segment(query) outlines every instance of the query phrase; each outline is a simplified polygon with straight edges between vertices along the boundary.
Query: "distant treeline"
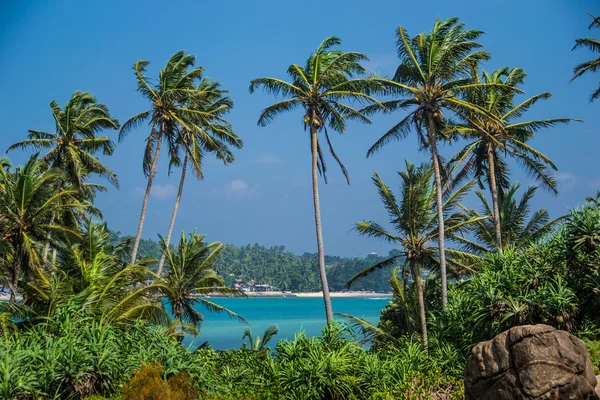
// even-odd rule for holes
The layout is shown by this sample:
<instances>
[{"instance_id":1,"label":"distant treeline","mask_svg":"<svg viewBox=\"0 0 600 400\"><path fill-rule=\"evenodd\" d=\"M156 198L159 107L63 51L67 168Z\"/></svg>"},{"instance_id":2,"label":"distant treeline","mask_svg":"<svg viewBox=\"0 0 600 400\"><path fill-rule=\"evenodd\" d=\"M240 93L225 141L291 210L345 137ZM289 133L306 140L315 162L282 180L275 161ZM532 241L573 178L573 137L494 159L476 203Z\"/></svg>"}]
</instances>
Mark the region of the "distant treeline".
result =
<instances>
[{"instance_id":1,"label":"distant treeline","mask_svg":"<svg viewBox=\"0 0 600 400\"><path fill-rule=\"evenodd\" d=\"M215 270L224 278L226 285L232 286L235 279L241 279L244 283L252 279L257 283L266 283L281 289L296 291L321 291L316 254L306 253L298 255L286 250L285 246L267 247L257 244L238 247L234 245L226 245L216 261ZM364 257L349 257L325 256L329 286L331 291L340 291L345 289L345 285L353 276L367 267L382 260L390 255L397 254L393 249L388 256L371 255ZM352 290L389 291L390 267L376 272L358 281L352 286ZM139 253L140 257L150 257L158 259L160 255L159 245L157 241L146 239L141 239ZM113 232L113 240L116 241L128 238Z\"/></svg>"}]
</instances>

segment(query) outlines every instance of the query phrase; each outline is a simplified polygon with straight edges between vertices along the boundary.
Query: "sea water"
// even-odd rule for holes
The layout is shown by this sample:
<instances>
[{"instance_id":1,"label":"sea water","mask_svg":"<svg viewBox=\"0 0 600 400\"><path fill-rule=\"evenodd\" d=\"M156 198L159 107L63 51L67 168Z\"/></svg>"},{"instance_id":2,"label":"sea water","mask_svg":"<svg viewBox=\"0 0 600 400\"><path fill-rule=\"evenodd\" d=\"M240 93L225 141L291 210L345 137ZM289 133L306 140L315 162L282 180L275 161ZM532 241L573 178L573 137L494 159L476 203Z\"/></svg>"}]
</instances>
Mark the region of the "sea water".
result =
<instances>
[{"instance_id":1,"label":"sea water","mask_svg":"<svg viewBox=\"0 0 600 400\"><path fill-rule=\"evenodd\" d=\"M223 314L211 313L199 304L195 307L203 314L205 319L201 326L201 335L196 338L189 336L184 339L184 345L198 346L207 340L214 350L224 350L241 347L242 342L241 338L246 327L250 328L254 337L262 336L264 329L274 324L279 327L279 334L268 344L272 349L279 340L293 340L295 335L300 332L304 332L308 337L320 335L325 322L324 304L321 297L286 297L268 298L213 298L207 299L236 313L248 321L251 325L246 325ZM370 297L332 297L332 305L335 313L343 313L362 318L377 325L382 308L389 302L390 298L374 295ZM336 320L345 321L342 317L335 316Z\"/></svg>"}]
</instances>

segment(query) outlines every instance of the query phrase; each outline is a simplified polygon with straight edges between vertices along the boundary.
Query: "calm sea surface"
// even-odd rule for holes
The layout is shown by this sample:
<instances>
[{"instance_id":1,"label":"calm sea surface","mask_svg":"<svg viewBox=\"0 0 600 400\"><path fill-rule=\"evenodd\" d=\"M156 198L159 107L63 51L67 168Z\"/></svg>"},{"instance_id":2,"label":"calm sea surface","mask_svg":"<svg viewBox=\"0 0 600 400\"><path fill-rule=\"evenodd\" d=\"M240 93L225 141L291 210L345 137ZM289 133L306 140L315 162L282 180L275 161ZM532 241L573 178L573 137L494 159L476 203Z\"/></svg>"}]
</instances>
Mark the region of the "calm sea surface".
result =
<instances>
[{"instance_id":1,"label":"calm sea surface","mask_svg":"<svg viewBox=\"0 0 600 400\"><path fill-rule=\"evenodd\" d=\"M290 297L286 298L211 298L210 300L235 312L243 317L251 324L250 328L254 336L262 336L264 329L271 325L277 325L280 333L268 344L272 348L278 340L293 339L295 334L303 331L309 336L319 335L325 323L324 308L322 298L309 298ZM206 318L201 328L201 336L195 339L191 337L184 338L184 344L197 346L207 340L214 349L221 350L241 347L241 338L246 325L230 318L226 315L222 315L210 313L201 306L197 306ZM332 304L335 312L340 312L363 318L375 325L378 321L381 309L387 304L390 298L375 296L371 297L358 297L332 298Z\"/></svg>"}]
</instances>

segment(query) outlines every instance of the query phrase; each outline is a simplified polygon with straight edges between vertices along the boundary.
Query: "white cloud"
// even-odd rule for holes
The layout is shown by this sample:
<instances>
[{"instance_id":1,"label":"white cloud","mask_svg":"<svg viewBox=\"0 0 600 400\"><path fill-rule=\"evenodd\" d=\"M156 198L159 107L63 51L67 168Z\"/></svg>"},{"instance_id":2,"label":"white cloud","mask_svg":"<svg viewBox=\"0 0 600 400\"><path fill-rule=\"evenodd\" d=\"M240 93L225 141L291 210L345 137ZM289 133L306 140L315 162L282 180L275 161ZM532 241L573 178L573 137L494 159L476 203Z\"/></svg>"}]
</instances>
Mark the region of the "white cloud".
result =
<instances>
[{"instance_id":1,"label":"white cloud","mask_svg":"<svg viewBox=\"0 0 600 400\"><path fill-rule=\"evenodd\" d=\"M260 164L271 165L277 164L281 164L283 163L282 159L276 156L269 154L263 154L258 157L256 161Z\"/></svg>"},{"instance_id":2,"label":"white cloud","mask_svg":"<svg viewBox=\"0 0 600 400\"><path fill-rule=\"evenodd\" d=\"M240 179L236 179L226 184L222 190L215 190L216 194L224 197L228 199L240 199L252 197L256 194L255 188L250 187L246 182Z\"/></svg>"},{"instance_id":3,"label":"white cloud","mask_svg":"<svg viewBox=\"0 0 600 400\"><path fill-rule=\"evenodd\" d=\"M567 172L555 172L554 176L560 187L560 188L565 190L572 189L576 186L577 182L577 178L574 174Z\"/></svg>"},{"instance_id":4,"label":"white cloud","mask_svg":"<svg viewBox=\"0 0 600 400\"><path fill-rule=\"evenodd\" d=\"M151 191L151 197L152 197L158 200L163 200L168 199L174 197L176 193L176 189L174 185L169 184L163 185L157 184L153 184ZM145 192L145 188L139 187L135 187L135 194L138 196L144 196Z\"/></svg>"},{"instance_id":5,"label":"white cloud","mask_svg":"<svg viewBox=\"0 0 600 400\"><path fill-rule=\"evenodd\" d=\"M238 191L242 191L248 189L248 187L247 183L239 179L236 179L225 185L225 189L231 192Z\"/></svg>"}]
</instances>

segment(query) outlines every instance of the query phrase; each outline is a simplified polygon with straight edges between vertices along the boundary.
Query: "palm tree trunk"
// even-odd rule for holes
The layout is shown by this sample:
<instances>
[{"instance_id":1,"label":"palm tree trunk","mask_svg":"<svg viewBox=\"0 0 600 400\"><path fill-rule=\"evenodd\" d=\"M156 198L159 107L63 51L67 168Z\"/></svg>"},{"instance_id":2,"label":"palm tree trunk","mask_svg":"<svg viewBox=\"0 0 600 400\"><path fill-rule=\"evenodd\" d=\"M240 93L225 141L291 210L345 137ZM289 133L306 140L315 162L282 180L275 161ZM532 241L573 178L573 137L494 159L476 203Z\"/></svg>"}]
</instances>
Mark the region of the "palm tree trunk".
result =
<instances>
[{"instance_id":1,"label":"palm tree trunk","mask_svg":"<svg viewBox=\"0 0 600 400\"><path fill-rule=\"evenodd\" d=\"M498 248L498 252L502 254L502 243L501 226L499 210L498 192L497 187L495 171L495 167L494 150L491 144L488 147L488 154L489 174L488 178L493 204L493 216L494 220L496 241Z\"/></svg>"},{"instance_id":2,"label":"palm tree trunk","mask_svg":"<svg viewBox=\"0 0 600 400\"><path fill-rule=\"evenodd\" d=\"M318 260L320 276L326 315L326 321L328 325L333 323L333 315L331 302L325 267L324 252L321 221L320 206L318 188L318 169L317 134L317 130L315 126L311 126L311 142L312 164L312 180L315 220L318 251Z\"/></svg>"},{"instance_id":3,"label":"palm tree trunk","mask_svg":"<svg viewBox=\"0 0 600 400\"><path fill-rule=\"evenodd\" d=\"M43 255L42 259L44 263L47 261L48 254L49 252L50 244L51 243L47 242L44 247ZM56 218L56 211L52 211L51 218L49 224L51 227L54 223ZM62 189L63 184L62 180L58 180L57 187L56 191L58 192ZM47 235L50 237L51 235L52 234Z\"/></svg>"},{"instance_id":4,"label":"palm tree trunk","mask_svg":"<svg viewBox=\"0 0 600 400\"><path fill-rule=\"evenodd\" d=\"M133 264L135 263L141 238L144 222L147 206L152 186L152 184L159 158L160 150L162 142L162 136L164 129L164 122L156 144L156 148L154 156L148 178L146 191L144 197L140 218L136 235L131 255L130 263Z\"/></svg>"},{"instance_id":5,"label":"palm tree trunk","mask_svg":"<svg viewBox=\"0 0 600 400\"><path fill-rule=\"evenodd\" d=\"M411 261L411 268L414 280L418 303L420 320L420 325L422 334L422 338L425 349L427 349L428 345L428 338L426 322L426 317L424 301L423 287L421 274L419 270L415 266L414 261Z\"/></svg>"},{"instance_id":6,"label":"palm tree trunk","mask_svg":"<svg viewBox=\"0 0 600 400\"><path fill-rule=\"evenodd\" d=\"M445 236L443 208L443 198L441 178L441 167L439 163L437 148L436 144L435 129L433 118L430 114L428 117L428 125L427 130L430 143L434 168L436 192L436 203L438 216L439 234L439 239L438 243L439 247L441 285L442 304L444 307L447 303L447 275L446 268L445 245Z\"/></svg>"},{"instance_id":7,"label":"palm tree trunk","mask_svg":"<svg viewBox=\"0 0 600 400\"><path fill-rule=\"evenodd\" d=\"M48 242L45 243L42 259L44 264L46 263L48 256L50 247L50 243ZM54 211L51 216L51 218L49 222L49 224L51 227L54 223L56 215ZM49 232L48 236L50 239L51 234Z\"/></svg>"},{"instance_id":8,"label":"palm tree trunk","mask_svg":"<svg viewBox=\"0 0 600 400\"><path fill-rule=\"evenodd\" d=\"M186 173L188 158L188 153L186 152L183 162L181 176L178 191L169 226L165 241L168 249L174 225L179 206L183 188ZM157 275L161 276L165 259L164 253L161 257L158 267Z\"/></svg>"}]
</instances>

